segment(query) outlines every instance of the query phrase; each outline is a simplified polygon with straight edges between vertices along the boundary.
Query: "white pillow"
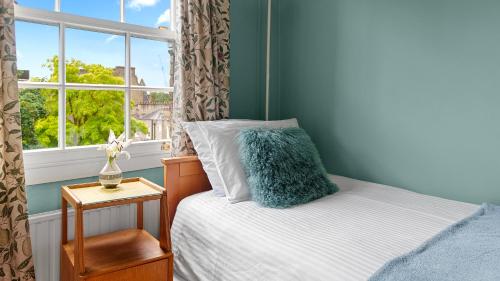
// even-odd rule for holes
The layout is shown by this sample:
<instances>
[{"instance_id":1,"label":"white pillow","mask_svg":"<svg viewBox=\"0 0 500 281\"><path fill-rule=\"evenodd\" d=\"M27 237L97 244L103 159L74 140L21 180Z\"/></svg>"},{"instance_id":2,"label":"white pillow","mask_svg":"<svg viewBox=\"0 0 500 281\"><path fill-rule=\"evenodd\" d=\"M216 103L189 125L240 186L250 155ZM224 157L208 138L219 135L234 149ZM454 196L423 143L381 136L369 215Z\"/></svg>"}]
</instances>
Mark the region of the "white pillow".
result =
<instances>
[{"instance_id":1,"label":"white pillow","mask_svg":"<svg viewBox=\"0 0 500 281\"><path fill-rule=\"evenodd\" d=\"M210 121L182 122L182 126L189 136L198 155L200 161L212 187L215 196L225 197L225 193L222 181L217 170L209 144L200 128L200 124L210 124L222 128L229 126L239 126L238 124L249 122L256 122L251 120L227 119L222 120Z\"/></svg>"},{"instance_id":2,"label":"white pillow","mask_svg":"<svg viewBox=\"0 0 500 281\"><path fill-rule=\"evenodd\" d=\"M223 189L222 183L216 168L210 148L203 134L199 128L197 122L182 122L182 126L189 136L198 155L200 161L212 187L213 191L216 196L225 196L224 187Z\"/></svg>"},{"instance_id":3,"label":"white pillow","mask_svg":"<svg viewBox=\"0 0 500 281\"><path fill-rule=\"evenodd\" d=\"M271 121L247 121L230 124L225 122L224 127L219 124L200 122L198 124L209 145L217 171L219 175L227 198L231 203L235 203L251 199L250 191L246 180L246 176L240 162L239 153L239 149L237 137L241 129L245 128L262 127L277 128L298 127L298 123L296 119L287 119L289 120Z\"/></svg>"}]
</instances>

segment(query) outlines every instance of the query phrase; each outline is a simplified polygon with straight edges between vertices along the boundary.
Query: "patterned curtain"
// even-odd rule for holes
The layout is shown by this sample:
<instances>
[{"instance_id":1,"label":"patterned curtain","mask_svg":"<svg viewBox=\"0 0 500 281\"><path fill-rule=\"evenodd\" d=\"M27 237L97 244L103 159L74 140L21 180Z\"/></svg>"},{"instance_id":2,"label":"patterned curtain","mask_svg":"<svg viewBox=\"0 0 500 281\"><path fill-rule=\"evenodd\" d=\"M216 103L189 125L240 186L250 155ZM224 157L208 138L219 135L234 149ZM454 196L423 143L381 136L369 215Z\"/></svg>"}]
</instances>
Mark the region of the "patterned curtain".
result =
<instances>
[{"instance_id":1,"label":"patterned curtain","mask_svg":"<svg viewBox=\"0 0 500 281\"><path fill-rule=\"evenodd\" d=\"M176 10L176 23L177 39L175 44L174 65L174 91L172 149L174 155L180 156L195 153L191 142L180 126L180 121L192 121L215 120L228 118L229 114L229 55L230 19L229 14L230 0L178 0Z\"/></svg>"},{"instance_id":2,"label":"patterned curtain","mask_svg":"<svg viewBox=\"0 0 500 281\"><path fill-rule=\"evenodd\" d=\"M22 151L20 107L18 96L16 57L14 27L14 5L13 0L0 0L0 68L1 72L0 83L0 179L0 280L35 280L34 269L29 231Z\"/></svg>"}]
</instances>

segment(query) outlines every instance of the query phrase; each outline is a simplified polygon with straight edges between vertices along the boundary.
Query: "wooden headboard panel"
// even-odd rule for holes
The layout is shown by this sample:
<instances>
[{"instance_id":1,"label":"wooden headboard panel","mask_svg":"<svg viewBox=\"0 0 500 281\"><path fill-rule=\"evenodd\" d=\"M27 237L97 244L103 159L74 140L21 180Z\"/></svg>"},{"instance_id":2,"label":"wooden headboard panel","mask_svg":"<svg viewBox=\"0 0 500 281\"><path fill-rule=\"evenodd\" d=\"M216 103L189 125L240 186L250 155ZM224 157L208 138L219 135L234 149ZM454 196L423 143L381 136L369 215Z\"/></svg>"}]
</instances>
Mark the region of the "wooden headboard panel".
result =
<instances>
[{"instance_id":1,"label":"wooden headboard panel","mask_svg":"<svg viewBox=\"0 0 500 281\"><path fill-rule=\"evenodd\" d=\"M197 193L210 190L211 187L207 177L197 156L186 156L182 157L165 158L161 160L164 166L164 186L167 191L168 210L170 221L170 225L172 225L176 210L179 203L184 198Z\"/></svg>"}]
</instances>

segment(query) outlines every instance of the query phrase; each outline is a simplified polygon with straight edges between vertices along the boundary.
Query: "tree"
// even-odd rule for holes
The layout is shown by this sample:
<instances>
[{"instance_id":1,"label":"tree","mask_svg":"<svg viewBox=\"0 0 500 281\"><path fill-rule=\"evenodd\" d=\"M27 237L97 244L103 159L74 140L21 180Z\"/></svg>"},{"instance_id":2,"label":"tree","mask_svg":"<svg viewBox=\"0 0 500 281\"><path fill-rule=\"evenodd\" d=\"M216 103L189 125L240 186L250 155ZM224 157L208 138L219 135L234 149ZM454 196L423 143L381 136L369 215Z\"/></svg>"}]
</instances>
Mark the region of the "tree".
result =
<instances>
[{"instance_id":1,"label":"tree","mask_svg":"<svg viewBox=\"0 0 500 281\"><path fill-rule=\"evenodd\" d=\"M163 104L167 104L172 102L172 96L169 94L168 94L161 92L151 92L150 95L151 102L156 103Z\"/></svg>"},{"instance_id":2,"label":"tree","mask_svg":"<svg viewBox=\"0 0 500 281\"><path fill-rule=\"evenodd\" d=\"M22 89L19 94L21 117L23 142L23 149L31 149L38 148L40 145L37 139L35 128L35 122L40 119L47 117L47 112L44 106L45 102L44 97L40 93L40 89Z\"/></svg>"},{"instance_id":3,"label":"tree","mask_svg":"<svg viewBox=\"0 0 500 281\"><path fill-rule=\"evenodd\" d=\"M120 135L124 130L124 109L125 97L123 91L107 90L66 90L66 145L71 146L88 145L106 142L110 129ZM66 83L105 84L124 85L124 78L113 75L113 69L97 64L87 64L78 60L72 59L66 62ZM53 90L42 89L40 95L44 101L45 115L35 121L35 133L39 143L45 147L52 147L57 146L58 134L57 126L58 112L58 96L53 94ZM45 65L52 72L47 82L58 82L58 57L54 55ZM131 133L139 132L147 133L148 127L142 122L131 117Z\"/></svg>"}]
</instances>

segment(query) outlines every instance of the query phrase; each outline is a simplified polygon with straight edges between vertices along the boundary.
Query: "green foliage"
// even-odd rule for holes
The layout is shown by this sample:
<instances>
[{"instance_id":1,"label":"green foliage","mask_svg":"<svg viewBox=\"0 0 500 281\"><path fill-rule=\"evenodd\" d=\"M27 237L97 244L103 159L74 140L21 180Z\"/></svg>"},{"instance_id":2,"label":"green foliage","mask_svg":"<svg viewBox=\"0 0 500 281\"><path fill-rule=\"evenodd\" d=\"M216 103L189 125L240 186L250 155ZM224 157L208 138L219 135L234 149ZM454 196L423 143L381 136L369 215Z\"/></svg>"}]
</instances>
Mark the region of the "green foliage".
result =
<instances>
[{"instance_id":1,"label":"green foliage","mask_svg":"<svg viewBox=\"0 0 500 281\"><path fill-rule=\"evenodd\" d=\"M66 116L66 144L72 146L102 143L106 140L110 129L120 135L124 129L124 114L123 110L124 98L123 92L115 91L102 91L80 90L67 90Z\"/></svg>"},{"instance_id":2,"label":"green foliage","mask_svg":"<svg viewBox=\"0 0 500 281\"><path fill-rule=\"evenodd\" d=\"M131 118L130 123L130 129L132 136L136 133L140 132L141 133L145 134L148 132L148 128L144 122L136 119L137 118Z\"/></svg>"},{"instance_id":3,"label":"green foliage","mask_svg":"<svg viewBox=\"0 0 500 281\"><path fill-rule=\"evenodd\" d=\"M172 96L169 94L168 94L161 92L151 92L150 95L151 102L155 103L164 104L168 104L172 102Z\"/></svg>"},{"instance_id":4,"label":"green foliage","mask_svg":"<svg viewBox=\"0 0 500 281\"><path fill-rule=\"evenodd\" d=\"M123 91L105 90L66 90L66 145L73 146L97 144L106 142L110 129L120 135L124 130L124 107L125 99ZM23 143L27 148L48 147L56 147L58 136L58 98L57 91L42 89L31 95L25 94L26 104L34 100L35 102L27 106L23 115ZM66 79L68 83L103 84L124 85L123 77L113 76L113 69L97 64L87 64L78 60L72 59L66 62ZM52 72L47 82L58 82L58 57L54 55L45 65ZM148 130L146 125L141 121L131 118L131 133L141 132L145 134Z\"/></svg>"},{"instance_id":5,"label":"green foliage","mask_svg":"<svg viewBox=\"0 0 500 281\"><path fill-rule=\"evenodd\" d=\"M31 149L38 148L40 145L37 139L35 128L35 122L39 119L47 117L48 113L44 106L45 102L44 97L40 93L40 89L25 89L20 91L19 96L20 103L21 107L21 117L23 142L23 149Z\"/></svg>"}]
</instances>

